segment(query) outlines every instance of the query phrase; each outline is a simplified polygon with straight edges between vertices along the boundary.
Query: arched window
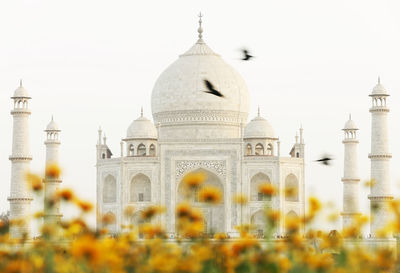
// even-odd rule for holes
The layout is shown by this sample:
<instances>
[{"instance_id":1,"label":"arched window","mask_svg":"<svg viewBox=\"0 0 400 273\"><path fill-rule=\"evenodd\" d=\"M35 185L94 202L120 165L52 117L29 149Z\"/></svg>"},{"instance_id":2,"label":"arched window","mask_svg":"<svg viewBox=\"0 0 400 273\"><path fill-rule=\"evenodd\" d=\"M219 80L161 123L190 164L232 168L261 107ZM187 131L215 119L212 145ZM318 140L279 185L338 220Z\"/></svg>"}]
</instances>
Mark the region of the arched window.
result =
<instances>
[{"instance_id":1,"label":"arched window","mask_svg":"<svg viewBox=\"0 0 400 273\"><path fill-rule=\"evenodd\" d=\"M264 148L262 144L260 143L258 143L255 147L255 154L258 155L264 155Z\"/></svg>"},{"instance_id":2,"label":"arched window","mask_svg":"<svg viewBox=\"0 0 400 273\"><path fill-rule=\"evenodd\" d=\"M102 159L105 159L105 153L102 154Z\"/></svg>"},{"instance_id":3,"label":"arched window","mask_svg":"<svg viewBox=\"0 0 400 273\"><path fill-rule=\"evenodd\" d=\"M252 177L250 183L250 200L253 201L267 201L271 200L271 196L267 196L259 192L259 186L264 183L270 183L270 178L265 174L260 172Z\"/></svg>"},{"instance_id":4,"label":"arched window","mask_svg":"<svg viewBox=\"0 0 400 273\"><path fill-rule=\"evenodd\" d=\"M273 146L270 142L267 146L267 155L273 155Z\"/></svg>"},{"instance_id":5,"label":"arched window","mask_svg":"<svg viewBox=\"0 0 400 273\"><path fill-rule=\"evenodd\" d=\"M264 232L266 228L266 213L265 211L261 209L254 213L251 217L251 223L256 233L257 237L262 237L264 236Z\"/></svg>"},{"instance_id":6,"label":"arched window","mask_svg":"<svg viewBox=\"0 0 400 273\"><path fill-rule=\"evenodd\" d=\"M151 156L155 156L156 155L156 151L155 146L154 144L151 144L149 150L149 155Z\"/></svg>"},{"instance_id":7,"label":"arched window","mask_svg":"<svg viewBox=\"0 0 400 273\"><path fill-rule=\"evenodd\" d=\"M129 147L129 149L128 154L129 152L128 156L133 156L134 154L134 146L132 143Z\"/></svg>"},{"instance_id":8,"label":"arched window","mask_svg":"<svg viewBox=\"0 0 400 273\"><path fill-rule=\"evenodd\" d=\"M252 148L251 144L247 144L246 151L246 155L251 155L252 153Z\"/></svg>"},{"instance_id":9,"label":"arched window","mask_svg":"<svg viewBox=\"0 0 400 273\"><path fill-rule=\"evenodd\" d=\"M300 221L299 217L296 212L295 212L292 210L286 214L285 219L285 231L287 234L288 230L288 221L293 222L293 221L297 222L297 221L299 222Z\"/></svg>"},{"instance_id":10,"label":"arched window","mask_svg":"<svg viewBox=\"0 0 400 273\"><path fill-rule=\"evenodd\" d=\"M144 144L140 144L137 149L137 155L140 156L145 156L146 154L146 148Z\"/></svg>"},{"instance_id":11,"label":"arched window","mask_svg":"<svg viewBox=\"0 0 400 273\"><path fill-rule=\"evenodd\" d=\"M112 203L116 202L116 182L115 178L111 175L109 175L105 178L103 186L103 203Z\"/></svg>"},{"instance_id":12,"label":"arched window","mask_svg":"<svg viewBox=\"0 0 400 273\"><path fill-rule=\"evenodd\" d=\"M131 180L130 189L130 202L147 202L151 201L151 184L150 180L146 175L142 174L138 174Z\"/></svg>"},{"instance_id":13,"label":"arched window","mask_svg":"<svg viewBox=\"0 0 400 273\"><path fill-rule=\"evenodd\" d=\"M115 214L111 212L108 212L102 217L108 220L107 221L104 225L105 229L106 228L110 234L114 234L117 233L116 224L116 218Z\"/></svg>"},{"instance_id":14,"label":"arched window","mask_svg":"<svg viewBox=\"0 0 400 273\"><path fill-rule=\"evenodd\" d=\"M290 174L286 177L285 182L285 201L290 201L295 202L299 201L299 183L297 178L294 174Z\"/></svg>"}]
</instances>

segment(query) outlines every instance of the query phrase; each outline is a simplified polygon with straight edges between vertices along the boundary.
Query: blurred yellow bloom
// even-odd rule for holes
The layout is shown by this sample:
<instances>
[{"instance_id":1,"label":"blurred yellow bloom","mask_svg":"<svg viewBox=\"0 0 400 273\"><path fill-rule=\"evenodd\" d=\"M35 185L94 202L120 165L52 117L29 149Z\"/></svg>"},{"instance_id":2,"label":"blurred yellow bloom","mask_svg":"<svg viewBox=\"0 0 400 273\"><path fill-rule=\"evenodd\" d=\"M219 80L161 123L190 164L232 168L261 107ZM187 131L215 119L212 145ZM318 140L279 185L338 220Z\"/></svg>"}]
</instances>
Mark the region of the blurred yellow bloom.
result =
<instances>
[{"instance_id":1,"label":"blurred yellow bloom","mask_svg":"<svg viewBox=\"0 0 400 273\"><path fill-rule=\"evenodd\" d=\"M75 198L72 190L70 189L63 189L59 190L56 194L56 196L62 199L62 200L69 201Z\"/></svg>"},{"instance_id":2,"label":"blurred yellow bloom","mask_svg":"<svg viewBox=\"0 0 400 273\"><path fill-rule=\"evenodd\" d=\"M30 187L33 191L39 191L43 189L43 182L42 178L38 175L30 173L27 173L25 179L26 177L27 182L29 183Z\"/></svg>"},{"instance_id":3,"label":"blurred yellow bloom","mask_svg":"<svg viewBox=\"0 0 400 273\"><path fill-rule=\"evenodd\" d=\"M373 187L376 183L377 182L373 179L371 179L366 181L362 184L366 187Z\"/></svg>"},{"instance_id":4,"label":"blurred yellow bloom","mask_svg":"<svg viewBox=\"0 0 400 273\"><path fill-rule=\"evenodd\" d=\"M163 235L165 233L160 225L155 225L148 223L144 223L140 228L140 232L144 234L147 239L150 239L155 237L159 237Z\"/></svg>"},{"instance_id":5,"label":"blurred yellow bloom","mask_svg":"<svg viewBox=\"0 0 400 273\"><path fill-rule=\"evenodd\" d=\"M203 172L191 172L193 173L189 173L183 178L183 182L185 186L189 189L195 189L199 187L206 179L206 174Z\"/></svg>"},{"instance_id":6,"label":"blurred yellow bloom","mask_svg":"<svg viewBox=\"0 0 400 273\"><path fill-rule=\"evenodd\" d=\"M127 217L130 217L134 214L135 210L133 206L127 206L124 211L124 215Z\"/></svg>"},{"instance_id":7,"label":"blurred yellow bloom","mask_svg":"<svg viewBox=\"0 0 400 273\"><path fill-rule=\"evenodd\" d=\"M203 188L202 188L198 194L199 196L199 200L202 202L215 204L220 202L222 197L221 198L221 193L219 189L213 186L208 186Z\"/></svg>"},{"instance_id":8,"label":"blurred yellow bloom","mask_svg":"<svg viewBox=\"0 0 400 273\"><path fill-rule=\"evenodd\" d=\"M74 240L71 244L70 253L71 251L72 256L76 257L77 258L86 260L91 263L94 264L99 263L101 260L101 250L98 242L93 236L87 235L79 238L79 240Z\"/></svg>"},{"instance_id":9,"label":"blurred yellow bloom","mask_svg":"<svg viewBox=\"0 0 400 273\"><path fill-rule=\"evenodd\" d=\"M42 211L37 211L39 212L35 212L33 215L34 218L43 218L44 216L44 212Z\"/></svg>"},{"instance_id":10,"label":"blurred yellow bloom","mask_svg":"<svg viewBox=\"0 0 400 273\"><path fill-rule=\"evenodd\" d=\"M61 171L60 167L56 164L51 163L46 166L45 175L46 178L51 178L56 179L60 177Z\"/></svg>"},{"instance_id":11,"label":"blurred yellow bloom","mask_svg":"<svg viewBox=\"0 0 400 273\"><path fill-rule=\"evenodd\" d=\"M233 200L236 204L240 204L241 205L247 204L248 200L247 196L246 196L242 194L236 194L233 199Z\"/></svg>"},{"instance_id":12,"label":"blurred yellow bloom","mask_svg":"<svg viewBox=\"0 0 400 273\"><path fill-rule=\"evenodd\" d=\"M321 202L316 198L314 197L309 197L309 206L310 214L314 214L320 210L321 210L322 206Z\"/></svg>"},{"instance_id":13,"label":"blurred yellow bloom","mask_svg":"<svg viewBox=\"0 0 400 273\"><path fill-rule=\"evenodd\" d=\"M188 217L190 216L192 211L192 207L188 203L184 202L183 203L179 203L176 209L176 214L178 218Z\"/></svg>"},{"instance_id":14,"label":"blurred yellow bloom","mask_svg":"<svg viewBox=\"0 0 400 273\"><path fill-rule=\"evenodd\" d=\"M148 220L155 216L157 214L163 213L166 210L163 207L159 206L150 206L141 212L141 215L142 219Z\"/></svg>"},{"instance_id":15,"label":"blurred yellow bloom","mask_svg":"<svg viewBox=\"0 0 400 273\"><path fill-rule=\"evenodd\" d=\"M276 194L276 188L269 182L264 183L260 184L258 189L260 193L262 193L267 196L271 196Z\"/></svg>"},{"instance_id":16,"label":"blurred yellow bloom","mask_svg":"<svg viewBox=\"0 0 400 273\"><path fill-rule=\"evenodd\" d=\"M116 219L115 220L115 215L113 214L107 213L103 215L102 218L102 223L106 225L110 224L115 223Z\"/></svg>"},{"instance_id":17,"label":"blurred yellow bloom","mask_svg":"<svg viewBox=\"0 0 400 273\"><path fill-rule=\"evenodd\" d=\"M90 202L82 200L76 200L76 203L79 208L84 212L88 212L92 210L93 208L93 204Z\"/></svg>"}]
</instances>

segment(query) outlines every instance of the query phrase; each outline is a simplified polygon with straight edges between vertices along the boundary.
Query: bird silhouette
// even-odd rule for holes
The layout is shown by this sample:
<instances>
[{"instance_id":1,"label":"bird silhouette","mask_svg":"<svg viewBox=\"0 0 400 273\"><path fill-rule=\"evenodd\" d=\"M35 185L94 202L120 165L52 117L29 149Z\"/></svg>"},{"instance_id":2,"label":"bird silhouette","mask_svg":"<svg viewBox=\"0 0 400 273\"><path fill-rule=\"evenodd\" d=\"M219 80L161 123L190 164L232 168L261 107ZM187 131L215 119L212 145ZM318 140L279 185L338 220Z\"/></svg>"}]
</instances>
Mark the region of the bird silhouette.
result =
<instances>
[{"instance_id":1,"label":"bird silhouette","mask_svg":"<svg viewBox=\"0 0 400 273\"><path fill-rule=\"evenodd\" d=\"M323 164L324 165L328 166L330 165L332 160L334 159L326 155L317 160L315 160L315 162L319 162Z\"/></svg>"},{"instance_id":2,"label":"bird silhouette","mask_svg":"<svg viewBox=\"0 0 400 273\"><path fill-rule=\"evenodd\" d=\"M254 58L254 56L250 55L248 50L246 49L242 49L243 57L241 60L245 61L249 61L250 59Z\"/></svg>"},{"instance_id":3,"label":"bird silhouette","mask_svg":"<svg viewBox=\"0 0 400 273\"><path fill-rule=\"evenodd\" d=\"M204 84L205 82L206 88L209 90L204 91L204 92L220 97L224 97L223 93L222 95L218 90L217 91L211 82L205 79L204 80Z\"/></svg>"}]
</instances>

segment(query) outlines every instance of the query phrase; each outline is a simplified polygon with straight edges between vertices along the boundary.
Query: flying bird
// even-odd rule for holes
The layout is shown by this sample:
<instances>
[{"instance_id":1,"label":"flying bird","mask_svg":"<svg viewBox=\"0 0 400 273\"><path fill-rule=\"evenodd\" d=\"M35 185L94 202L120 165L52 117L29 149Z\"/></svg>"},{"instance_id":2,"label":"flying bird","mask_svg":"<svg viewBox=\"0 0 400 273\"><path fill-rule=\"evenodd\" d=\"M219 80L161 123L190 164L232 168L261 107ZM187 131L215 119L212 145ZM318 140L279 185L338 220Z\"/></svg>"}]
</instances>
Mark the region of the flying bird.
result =
<instances>
[{"instance_id":1,"label":"flying bird","mask_svg":"<svg viewBox=\"0 0 400 273\"><path fill-rule=\"evenodd\" d=\"M223 93L222 95L218 90L217 91L211 82L205 79L204 78L204 82L208 90L204 91L204 92L220 97L224 97Z\"/></svg>"},{"instance_id":2,"label":"flying bird","mask_svg":"<svg viewBox=\"0 0 400 273\"><path fill-rule=\"evenodd\" d=\"M245 61L249 61L250 59L254 58L254 56L250 55L248 50L246 49L242 49L243 57L241 60Z\"/></svg>"},{"instance_id":3,"label":"flying bird","mask_svg":"<svg viewBox=\"0 0 400 273\"><path fill-rule=\"evenodd\" d=\"M326 155L327 156L324 156L321 158L317 160L315 160L315 162L319 162L322 163L322 164L327 166L331 164L331 160L332 160L334 159L330 157Z\"/></svg>"}]
</instances>

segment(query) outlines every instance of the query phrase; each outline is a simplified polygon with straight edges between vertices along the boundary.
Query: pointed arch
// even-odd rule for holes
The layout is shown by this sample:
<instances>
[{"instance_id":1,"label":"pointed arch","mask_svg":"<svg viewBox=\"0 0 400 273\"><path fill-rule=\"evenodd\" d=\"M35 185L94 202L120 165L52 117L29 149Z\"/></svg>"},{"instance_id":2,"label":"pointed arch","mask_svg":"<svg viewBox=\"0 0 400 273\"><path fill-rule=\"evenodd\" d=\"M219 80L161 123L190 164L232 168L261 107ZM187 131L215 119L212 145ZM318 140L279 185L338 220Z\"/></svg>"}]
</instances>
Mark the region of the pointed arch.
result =
<instances>
[{"instance_id":1,"label":"pointed arch","mask_svg":"<svg viewBox=\"0 0 400 273\"><path fill-rule=\"evenodd\" d=\"M253 201L270 201L272 197L264 195L263 194L259 192L259 186L264 183L270 183L270 179L269 176L264 173L260 172L259 172L251 178L250 183L250 200Z\"/></svg>"},{"instance_id":2,"label":"pointed arch","mask_svg":"<svg viewBox=\"0 0 400 273\"><path fill-rule=\"evenodd\" d=\"M137 155L140 156L146 156L146 146L142 143L138 145L137 150Z\"/></svg>"},{"instance_id":3,"label":"pointed arch","mask_svg":"<svg viewBox=\"0 0 400 273\"><path fill-rule=\"evenodd\" d=\"M261 143L257 143L259 144L256 144L255 149L255 155L264 155L264 147Z\"/></svg>"},{"instance_id":4,"label":"pointed arch","mask_svg":"<svg viewBox=\"0 0 400 273\"><path fill-rule=\"evenodd\" d=\"M270 142L267 146L267 153L265 154L270 155L272 155L270 156L274 155L273 146Z\"/></svg>"},{"instance_id":5,"label":"pointed arch","mask_svg":"<svg viewBox=\"0 0 400 273\"><path fill-rule=\"evenodd\" d=\"M251 223L254 228L255 231L258 236L263 236L267 226L266 225L266 214L265 210L261 209L259 210L257 210L251 217Z\"/></svg>"},{"instance_id":6,"label":"pointed arch","mask_svg":"<svg viewBox=\"0 0 400 273\"><path fill-rule=\"evenodd\" d=\"M135 148L134 150L134 145L132 144L129 145L128 156L134 156L134 152Z\"/></svg>"},{"instance_id":7,"label":"pointed arch","mask_svg":"<svg viewBox=\"0 0 400 273\"><path fill-rule=\"evenodd\" d=\"M151 182L149 177L141 173L136 175L132 178L132 179L130 183L130 202L150 202L151 200Z\"/></svg>"},{"instance_id":8,"label":"pointed arch","mask_svg":"<svg viewBox=\"0 0 400 273\"><path fill-rule=\"evenodd\" d=\"M149 148L149 155L152 156L156 156L156 148L154 144L151 144Z\"/></svg>"},{"instance_id":9,"label":"pointed arch","mask_svg":"<svg viewBox=\"0 0 400 273\"><path fill-rule=\"evenodd\" d=\"M285 201L290 201L295 202L299 201L299 182L297 178L294 174L290 173L290 174L286 176L285 181Z\"/></svg>"},{"instance_id":10,"label":"pointed arch","mask_svg":"<svg viewBox=\"0 0 400 273\"><path fill-rule=\"evenodd\" d=\"M246 146L246 155L251 155L252 153L252 146L249 142Z\"/></svg>"},{"instance_id":11,"label":"pointed arch","mask_svg":"<svg viewBox=\"0 0 400 273\"><path fill-rule=\"evenodd\" d=\"M104 178L103 191L103 203L112 203L116 202L117 196L117 190L116 179L111 175L107 175L105 179Z\"/></svg>"},{"instance_id":12,"label":"pointed arch","mask_svg":"<svg viewBox=\"0 0 400 273\"><path fill-rule=\"evenodd\" d=\"M202 172L206 174L206 178L201 187L205 187L210 186L217 188L221 194L221 201L217 204L210 206L203 203L198 200L196 192L188 193L182 178L177 187L177 203L184 201L190 202L192 206L202 211L204 218L204 228L206 233L226 232L225 227L226 220L225 207L225 199L224 184L220 177L213 172L213 171L202 168L195 169L191 172Z\"/></svg>"},{"instance_id":13,"label":"pointed arch","mask_svg":"<svg viewBox=\"0 0 400 273\"><path fill-rule=\"evenodd\" d=\"M107 219L107 223L104 224L104 226L108 231L110 234L114 234L117 233L116 216L113 212L109 211L103 216L103 218Z\"/></svg>"}]
</instances>

